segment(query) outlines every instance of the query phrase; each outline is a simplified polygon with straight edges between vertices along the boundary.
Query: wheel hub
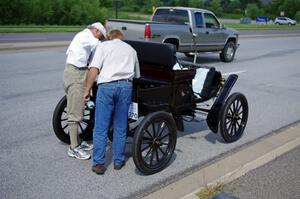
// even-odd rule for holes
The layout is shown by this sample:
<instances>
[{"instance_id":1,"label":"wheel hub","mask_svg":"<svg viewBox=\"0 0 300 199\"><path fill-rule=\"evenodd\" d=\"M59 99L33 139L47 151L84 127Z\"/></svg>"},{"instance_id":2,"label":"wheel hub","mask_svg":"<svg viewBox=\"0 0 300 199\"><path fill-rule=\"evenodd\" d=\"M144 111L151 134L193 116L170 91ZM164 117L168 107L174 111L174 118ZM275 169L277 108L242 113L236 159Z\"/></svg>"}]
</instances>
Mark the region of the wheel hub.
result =
<instances>
[{"instance_id":1,"label":"wheel hub","mask_svg":"<svg viewBox=\"0 0 300 199\"><path fill-rule=\"evenodd\" d=\"M227 57L229 58L233 56L234 49L232 48L234 47L229 47L227 53Z\"/></svg>"},{"instance_id":2,"label":"wheel hub","mask_svg":"<svg viewBox=\"0 0 300 199\"><path fill-rule=\"evenodd\" d=\"M232 117L232 121L234 125L236 124L239 118L238 113L234 113Z\"/></svg>"},{"instance_id":3,"label":"wheel hub","mask_svg":"<svg viewBox=\"0 0 300 199\"><path fill-rule=\"evenodd\" d=\"M160 138L156 137L155 139L154 137L153 144L153 145L157 147L160 146L161 142L160 143Z\"/></svg>"}]
</instances>

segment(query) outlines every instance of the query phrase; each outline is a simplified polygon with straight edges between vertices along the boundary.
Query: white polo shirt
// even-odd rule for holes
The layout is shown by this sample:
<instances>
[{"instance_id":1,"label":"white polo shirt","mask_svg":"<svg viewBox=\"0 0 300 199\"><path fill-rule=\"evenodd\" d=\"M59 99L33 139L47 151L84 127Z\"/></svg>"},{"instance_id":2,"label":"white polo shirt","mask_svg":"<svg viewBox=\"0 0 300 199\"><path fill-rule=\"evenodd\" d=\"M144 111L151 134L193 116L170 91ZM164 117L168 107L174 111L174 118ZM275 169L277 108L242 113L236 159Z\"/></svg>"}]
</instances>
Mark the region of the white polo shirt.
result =
<instances>
[{"instance_id":1,"label":"white polo shirt","mask_svg":"<svg viewBox=\"0 0 300 199\"><path fill-rule=\"evenodd\" d=\"M76 66L77 67L87 67L88 64L92 58L96 48L99 43L101 43L98 39L93 36L92 32L88 29L84 29L84 30L78 33L73 39L70 45L67 50L66 55L67 53L67 61L66 59L67 64L71 64Z\"/></svg>"},{"instance_id":2,"label":"white polo shirt","mask_svg":"<svg viewBox=\"0 0 300 199\"><path fill-rule=\"evenodd\" d=\"M140 78L140 71L139 64L136 51L128 44L124 42L119 39L115 39L113 40L105 41L98 45L94 56L89 66L90 67L95 67L99 69L100 73L98 76L97 83L104 83L118 80L127 79L132 79L133 77Z\"/></svg>"}]
</instances>

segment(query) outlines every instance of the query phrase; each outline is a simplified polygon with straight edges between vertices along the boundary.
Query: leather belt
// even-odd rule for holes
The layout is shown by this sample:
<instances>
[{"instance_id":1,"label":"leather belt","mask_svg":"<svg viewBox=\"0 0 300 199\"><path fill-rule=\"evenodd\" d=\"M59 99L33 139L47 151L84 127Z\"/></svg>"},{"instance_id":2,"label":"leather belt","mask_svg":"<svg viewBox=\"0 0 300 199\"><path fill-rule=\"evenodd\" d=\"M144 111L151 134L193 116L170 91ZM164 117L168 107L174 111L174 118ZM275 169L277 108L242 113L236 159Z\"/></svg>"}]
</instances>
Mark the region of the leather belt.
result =
<instances>
[{"instance_id":1,"label":"leather belt","mask_svg":"<svg viewBox=\"0 0 300 199\"><path fill-rule=\"evenodd\" d=\"M77 69L75 70L88 70L88 67L79 67L73 66Z\"/></svg>"},{"instance_id":2,"label":"leather belt","mask_svg":"<svg viewBox=\"0 0 300 199\"><path fill-rule=\"evenodd\" d=\"M74 65L70 64L67 65L70 65L77 70L88 70L88 67L78 67Z\"/></svg>"},{"instance_id":3,"label":"leather belt","mask_svg":"<svg viewBox=\"0 0 300 199\"><path fill-rule=\"evenodd\" d=\"M131 79L119 79L121 80L116 80L108 82L99 83L98 85L104 84L107 83L112 83L122 81L126 81L130 83L133 83L133 80Z\"/></svg>"}]
</instances>

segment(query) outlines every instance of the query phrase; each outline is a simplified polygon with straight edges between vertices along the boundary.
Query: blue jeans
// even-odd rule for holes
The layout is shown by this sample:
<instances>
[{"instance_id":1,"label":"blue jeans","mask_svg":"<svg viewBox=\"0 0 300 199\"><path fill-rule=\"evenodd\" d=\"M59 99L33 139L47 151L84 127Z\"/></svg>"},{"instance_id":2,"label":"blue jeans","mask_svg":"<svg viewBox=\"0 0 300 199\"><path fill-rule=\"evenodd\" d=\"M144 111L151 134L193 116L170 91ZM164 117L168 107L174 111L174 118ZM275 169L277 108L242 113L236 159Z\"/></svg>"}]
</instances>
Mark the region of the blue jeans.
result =
<instances>
[{"instance_id":1,"label":"blue jeans","mask_svg":"<svg viewBox=\"0 0 300 199\"><path fill-rule=\"evenodd\" d=\"M126 141L127 124L128 116L128 110L131 102L132 90L132 84L126 80L120 80L107 83L99 84L98 87L96 102L95 123L93 134L93 143L94 147L93 152L93 165L100 164L105 164L105 156L107 141L108 133L110 126L110 121L113 120L113 162L116 164L120 164L124 163L125 159L125 154L124 156Z\"/></svg>"}]
</instances>

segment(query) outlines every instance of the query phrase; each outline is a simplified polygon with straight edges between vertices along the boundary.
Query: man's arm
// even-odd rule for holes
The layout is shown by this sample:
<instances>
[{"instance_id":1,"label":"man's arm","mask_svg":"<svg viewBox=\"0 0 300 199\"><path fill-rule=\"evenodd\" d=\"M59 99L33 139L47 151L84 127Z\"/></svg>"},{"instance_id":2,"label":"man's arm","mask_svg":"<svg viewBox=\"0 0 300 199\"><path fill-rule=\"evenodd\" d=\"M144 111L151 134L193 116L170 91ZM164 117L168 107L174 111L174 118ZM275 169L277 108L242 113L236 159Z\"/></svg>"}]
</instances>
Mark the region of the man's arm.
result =
<instances>
[{"instance_id":1,"label":"man's arm","mask_svg":"<svg viewBox=\"0 0 300 199\"><path fill-rule=\"evenodd\" d=\"M136 78L140 78L140 69L139 62L137 57L136 55L135 62L135 76Z\"/></svg>"},{"instance_id":2,"label":"man's arm","mask_svg":"<svg viewBox=\"0 0 300 199\"><path fill-rule=\"evenodd\" d=\"M83 97L84 101L88 101L89 99L90 90L92 87L96 78L99 73L99 69L95 67L90 67L88 72L87 79L87 84L83 94Z\"/></svg>"}]
</instances>

